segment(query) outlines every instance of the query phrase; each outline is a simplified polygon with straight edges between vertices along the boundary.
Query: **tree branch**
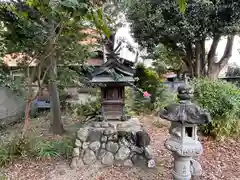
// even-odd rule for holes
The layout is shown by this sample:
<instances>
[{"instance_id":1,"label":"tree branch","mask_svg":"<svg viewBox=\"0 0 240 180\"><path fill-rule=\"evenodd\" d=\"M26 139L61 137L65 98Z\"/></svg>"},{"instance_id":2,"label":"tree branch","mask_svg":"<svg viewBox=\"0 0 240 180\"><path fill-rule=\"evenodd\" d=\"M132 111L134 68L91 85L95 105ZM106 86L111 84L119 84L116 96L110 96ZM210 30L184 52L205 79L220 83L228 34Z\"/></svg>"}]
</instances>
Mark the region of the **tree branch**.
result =
<instances>
[{"instance_id":1,"label":"tree branch","mask_svg":"<svg viewBox=\"0 0 240 180\"><path fill-rule=\"evenodd\" d=\"M211 47L208 54L208 65L209 67L212 62L213 64L213 57L215 56L217 47L219 43L220 39L220 37L222 36L218 35L213 38L213 43L212 41Z\"/></svg>"},{"instance_id":2,"label":"tree branch","mask_svg":"<svg viewBox=\"0 0 240 180\"><path fill-rule=\"evenodd\" d=\"M221 69L222 68L228 63L228 61L232 55L232 51L234 39L235 36L228 36L227 41L225 48L224 54L223 55L218 63Z\"/></svg>"},{"instance_id":3,"label":"tree branch","mask_svg":"<svg viewBox=\"0 0 240 180\"><path fill-rule=\"evenodd\" d=\"M206 38L203 38L200 43L201 45L201 73L202 75L206 75L205 62L206 56L205 41Z\"/></svg>"}]
</instances>

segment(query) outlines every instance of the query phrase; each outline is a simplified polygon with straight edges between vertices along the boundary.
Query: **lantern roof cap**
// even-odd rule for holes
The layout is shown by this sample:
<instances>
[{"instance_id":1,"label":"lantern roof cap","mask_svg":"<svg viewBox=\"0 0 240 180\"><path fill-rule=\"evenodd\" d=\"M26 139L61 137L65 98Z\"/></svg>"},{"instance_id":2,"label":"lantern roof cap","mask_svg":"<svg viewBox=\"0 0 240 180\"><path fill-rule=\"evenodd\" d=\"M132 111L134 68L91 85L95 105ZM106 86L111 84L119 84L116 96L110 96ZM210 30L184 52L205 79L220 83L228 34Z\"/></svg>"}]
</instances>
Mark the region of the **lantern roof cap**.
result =
<instances>
[{"instance_id":1,"label":"lantern roof cap","mask_svg":"<svg viewBox=\"0 0 240 180\"><path fill-rule=\"evenodd\" d=\"M179 103L177 103L171 104L163 109L160 113L160 117L169 121L182 123L183 124L187 123L188 124L206 124L210 122L211 120L210 114L207 110L203 109L199 106L198 105L191 102L191 98L193 97L193 91L192 87L186 84L178 87L178 95Z\"/></svg>"}]
</instances>

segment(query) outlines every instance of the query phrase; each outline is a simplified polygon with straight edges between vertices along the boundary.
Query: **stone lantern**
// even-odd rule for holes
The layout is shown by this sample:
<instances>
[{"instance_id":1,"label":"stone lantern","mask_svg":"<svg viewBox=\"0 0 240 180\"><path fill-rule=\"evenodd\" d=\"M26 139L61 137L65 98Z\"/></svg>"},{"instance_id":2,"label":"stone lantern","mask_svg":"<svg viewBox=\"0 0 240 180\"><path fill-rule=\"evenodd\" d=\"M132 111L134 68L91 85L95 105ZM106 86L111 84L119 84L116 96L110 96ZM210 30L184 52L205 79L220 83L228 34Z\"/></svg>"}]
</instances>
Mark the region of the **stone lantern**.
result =
<instances>
[{"instance_id":1,"label":"stone lantern","mask_svg":"<svg viewBox=\"0 0 240 180\"><path fill-rule=\"evenodd\" d=\"M171 137L165 141L165 146L168 150L172 151L174 159L174 165L172 173L174 180L190 180L192 176L199 176L202 172L201 164L192 158L199 156L203 152L203 148L201 144L198 140L197 131L197 126L201 124L205 124L211 121L210 115L206 110L202 109L197 105L190 101L193 94L193 89L189 85L185 85L178 88L178 95L179 103L169 105L160 113L160 117L169 121L171 121L171 126L169 132Z\"/></svg>"}]
</instances>

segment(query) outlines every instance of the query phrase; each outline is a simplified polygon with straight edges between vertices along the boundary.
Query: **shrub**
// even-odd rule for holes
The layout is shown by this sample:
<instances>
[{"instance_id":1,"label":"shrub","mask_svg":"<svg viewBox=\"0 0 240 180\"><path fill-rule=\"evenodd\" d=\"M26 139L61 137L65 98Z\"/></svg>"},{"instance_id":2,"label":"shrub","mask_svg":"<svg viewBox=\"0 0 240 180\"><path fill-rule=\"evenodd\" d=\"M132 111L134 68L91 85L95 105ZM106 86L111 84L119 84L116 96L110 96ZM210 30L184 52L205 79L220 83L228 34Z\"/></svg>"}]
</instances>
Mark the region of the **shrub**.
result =
<instances>
[{"instance_id":1,"label":"shrub","mask_svg":"<svg viewBox=\"0 0 240 180\"><path fill-rule=\"evenodd\" d=\"M19 136L21 137L16 136L8 142L2 142L0 148L0 166L3 166L9 163L13 158L18 157L25 158L23 157L32 156L34 153L34 148L31 148L30 139L24 136L24 137Z\"/></svg>"},{"instance_id":2,"label":"shrub","mask_svg":"<svg viewBox=\"0 0 240 180\"><path fill-rule=\"evenodd\" d=\"M222 81L213 81L206 79L195 79L193 82L195 93L194 99L196 100L198 104L209 111L213 120L210 124L201 127L201 130L206 134L210 134L216 136L222 136L237 135L239 126L239 121L240 115L239 117L240 103L240 90L233 84Z\"/></svg>"},{"instance_id":3,"label":"shrub","mask_svg":"<svg viewBox=\"0 0 240 180\"><path fill-rule=\"evenodd\" d=\"M168 105L172 103L173 103L177 102L178 98L177 100L177 93L167 90L164 86L162 89L161 87L159 91L158 89L158 92L155 103L154 104L154 110L158 112L159 111Z\"/></svg>"},{"instance_id":4,"label":"shrub","mask_svg":"<svg viewBox=\"0 0 240 180\"><path fill-rule=\"evenodd\" d=\"M0 86L3 87L7 87L12 90L12 91L18 95L25 97L26 95L26 88L24 82L24 77L19 78L15 80L12 76L0 69Z\"/></svg>"},{"instance_id":5,"label":"shrub","mask_svg":"<svg viewBox=\"0 0 240 180\"><path fill-rule=\"evenodd\" d=\"M125 87L125 108L128 114L131 115L135 115L135 112L133 106L134 108L134 99L133 94L134 96L133 88L131 87Z\"/></svg>"},{"instance_id":6,"label":"shrub","mask_svg":"<svg viewBox=\"0 0 240 180\"><path fill-rule=\"evenodd\" d=\"M93 98L89 98L86 102L87 103L82 103L72 104L70 105L70 109L69 109L71 113L76 115L77 116L81 116L85 117L88 116L92 116L98 114L99 111L101 106L100 99L101 101L100 91L96 91L98 92L89 93L91 94Z\"/></svg>"},{"instance_id":7,"label":"shrub","mask_svg":"<svg viewBox=\"0 0 240 180\"><path fill-rule=\"evenodd\" d=\"M67 159L72 156L73 143L72 139L66 138L58 140L41 140L36 144L37 146L36 150L35 148L36 156L37 157L39 158L44 157L50 158L53 157L59 157L61 156L66 158Z\"/></svg>"},{"instance_id":8,"label":"shrub","mask_svg":"<svg viewBox=\"0 0 240 180\"><path fill-rule=\"evenodd\" d=\"M136 68L135 78L136 76L138 79L138 81L136 83L136 87L144 91L146 91L151 94L151 102L154 103L156 99L157 91L159 87L161 84L160 78L159 77L155 71L149 68L145 68L143 64L138 64Z\"/></svg>"},{"instance_id":9,"label":"shrub","mask_svg":"<svg viewBox=\"0 0 240 180\"><path fill-rule=\"evenodd\" d=\"M89 116L96 115L99 111L101 106L100 102L100 98L98 96L95 100L89 99L86 103L82 104L72 104L70 108L73 113L78 116L86 116L84 117Z\"/></svg>"},{"instance_id":10,"label":"shrub","mask_svg":"<svg viewBox=\"0 0 240 180\"><path fill-rule=\"evenodd\" d=\"M143 112L151 112L155 107L155 103L158 98L159 100L159 98L164 90L165 89L162 82L157 73L153 70L149 68L145 68L143 64L138 64L136 68L135 78L136 76L138 79L137 83L136 81L136 86L137 90L135 93L135 97L134 110L138 112L140 111ZM151 95L149 100L143 97L143 95L142 91L146 91Z\"/></svg>"},{"instance_id":11,"label":"shrub","mask_svg":"<svg viewBox=\"0 0 240 180\"><path fill-rule=\"evenodd\" d=\"M0 149L0 166L3 166L7 164L11 161L11 157L9 151L8 153L8 149L3 146L1 146Z\"/></svg>"},{"instance_id":12,"label":"shrub","mask_svg":"<svg viewBox=\"0 0 240 180\"><path fill-rule=\"evenodd\" d=\"M73 145L73 141L70 139L66 137L58 140L50 139L35 138L31 138L28 136L20 137L16 136L16 137L9 141L10 142L5 142L1 144L0 149L0 166L2 166L6 165L14 159L17 158L49 158L60 157L60 156L68 159L72 154Z\"/></svg>"}]
</instances>

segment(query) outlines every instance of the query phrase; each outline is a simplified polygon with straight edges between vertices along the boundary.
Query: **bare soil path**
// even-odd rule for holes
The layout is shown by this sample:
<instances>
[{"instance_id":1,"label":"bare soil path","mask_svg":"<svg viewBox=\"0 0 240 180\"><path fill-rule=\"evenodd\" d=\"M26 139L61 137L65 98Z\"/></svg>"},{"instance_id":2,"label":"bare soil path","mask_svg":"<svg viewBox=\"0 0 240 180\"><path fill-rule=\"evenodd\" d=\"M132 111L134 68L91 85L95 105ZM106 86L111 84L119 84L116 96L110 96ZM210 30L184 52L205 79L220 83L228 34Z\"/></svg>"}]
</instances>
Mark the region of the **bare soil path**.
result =
<instances>
[{"instance_id":1,"label":"bare soil path","mask_svg":"<svg viewBox=\"0 0 240 180\"><path fill-rule=\"evenodd\" d=\"M9 180L29 180L27 179L36 180L171 180L171 172L172 160L171 153L166 150L164 146L164 142L168 136L168 127L160 122L161 123L153 123L155 117L141 117L140 119L146 128L150 135L152 140L152 148L154 153L154 157L156 161L156 168L152 169L132 168L113 167L101 168L97 165L84 168L80 170L73 170L69 168L69 164L67 162L60 160L51 160L34 162L32 161L19 161L12 164L4 171ZM203 175L196 179L201 180L240 180L240 141L230 140L221 143L203 137L202 142L204 146L204 154L199 158L203 168Z\"/></svg>"}]
</instances>

